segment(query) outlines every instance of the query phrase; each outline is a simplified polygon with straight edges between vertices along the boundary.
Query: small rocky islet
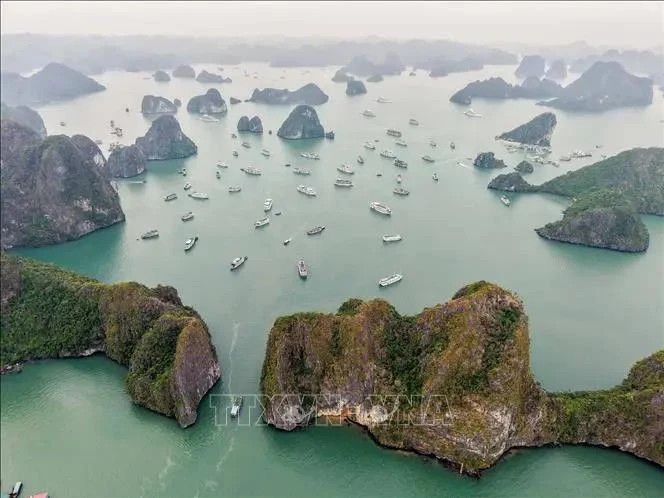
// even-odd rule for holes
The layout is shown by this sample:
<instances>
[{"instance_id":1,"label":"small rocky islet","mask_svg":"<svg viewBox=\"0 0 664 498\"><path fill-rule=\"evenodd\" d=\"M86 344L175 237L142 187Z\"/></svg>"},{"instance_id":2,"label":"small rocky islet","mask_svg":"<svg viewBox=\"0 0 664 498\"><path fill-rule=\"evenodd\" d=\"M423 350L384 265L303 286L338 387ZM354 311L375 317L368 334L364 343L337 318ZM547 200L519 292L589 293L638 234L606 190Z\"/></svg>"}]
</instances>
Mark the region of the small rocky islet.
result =
<instances>
[{"instance_id":1,"label":"small rocky islet","mask_svg":"<svg viewBox=\"0 0 664 498\"><path fill-rule=\"evenodd\" d=\"M151 95L145 95L142 100L141 105L141 114L155 114L176 113L178 109L177 105L164 97Z\"/></svg>"},{"instance_id":2,"label":"small rocky islet","mask_svg":"<svg viewBox=\"0 0 664 498\"><path fill-rule=\"evenodd\" d=\"M308 105L298 105L289 115L277 132L277 136L289 140L293 140L317 138L322 138L326 135L324 129L320 122L317 114L314 108Z\"/></svg>"},{"instance_id":3,"label":"small rocky islet","mask_svg":"<svg viewBox=\"0 0 664 498\"><path fill-rule=\"evenodd\" d=\"M221 75L213 73L203 70L198 75L195 80L202 83L232 83L232 78L226 78Z\"/></svg>"},{"instance_id":4,"label":"small rocky islet","mask_svg":"<svg viewBox=\"0 0 664 498\"><path fill-rule=\"evenodd\" d=\"M359 95L368 93L366 87L362 81L351 78L347 80L346 90L345 91L346 95L351 96Z\"/></svg>"},{"instance_id":5,"label":"small rocky islet","mask_svg":"<svg viewBox=\"0 0 664 498\"><path fill-rule=\"evenodd\" d=\"M163 115L154 120L145 136L136 138L135 144L142 153L146 160L158 160L179 159L188 157L197 153L197 147L195 143L183 133L177 119L172 115Z\"/></svg>"},{"instance_id":6,"label":"small rocky islet","mask_svg":"<svg viewBox=\"0 0 664 498\"><path fill-rule=\"evenodd\" d=\"M189 101L187 105L187 111L191 113L202 114L223 114L227 112L227 106L223 98L217 89L211 88L205 94L193 97Z\"/></svg>"},{"instance_id":7,"label":"small rocky islet","mask_svg":"<svg viewBox=\"0 0 664 498\"><path fill-rule=\"evenodd\" d=\"M38 112L26 106L11 107L2 102L0 109L0 119L5 119L10 120L31 129L39 134L43 138L45 138L47 134L46 128L42 119Z\"/></svg>"},{"instance_id":8,"label":"small rocky islet","mask_svg":"<svg viewBox=\"0 0 664 498\"><path fill-rule=\"evenodd\" d=\"M539 115L534 118L527 123L519 126L510 131L502 133L496 137L498 139L522 144L546 147L550 147L552 135L557 123L556 115L550 112L546 112Z\"/></svg>"},{"instance_id":9,"label":"small rocky islet","mask_svg":"<svg viewBox=\"0 0 664 498\"><path fill-rule=\"evenodd\" d=\"M273 105L306 105L311 106L324 104L330 99L316 84L310 83L294 91L283 89L268 88L261 90L255 89L247 101Z\"/></svg>"},{"instance_id":10,"label":"small rocky islet","mask_svg":"<svg viewBox=\"0 0 664 498\"><path fill-rule=\"evenodd\" d=\"M253 116L251 119L247 116L242 116L239 120L237 126L238 132L246 132L258 134L263 134L263 128L261 120L258 116Z\"/></svg>"}]
</instances>

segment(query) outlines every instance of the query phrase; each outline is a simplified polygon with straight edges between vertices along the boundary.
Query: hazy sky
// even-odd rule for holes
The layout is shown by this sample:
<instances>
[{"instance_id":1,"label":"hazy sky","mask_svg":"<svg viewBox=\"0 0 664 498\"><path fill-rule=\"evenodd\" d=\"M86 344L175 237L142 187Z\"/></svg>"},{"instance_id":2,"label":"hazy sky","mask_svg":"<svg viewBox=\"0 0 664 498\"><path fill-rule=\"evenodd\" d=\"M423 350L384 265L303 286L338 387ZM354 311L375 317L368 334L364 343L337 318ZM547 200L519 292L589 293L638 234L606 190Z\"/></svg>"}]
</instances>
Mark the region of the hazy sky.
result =
<instances>
[{"instance_id":1,"label":"hazy sky","mask_svg":"<svg viewBox=\"0 0 664 498\"><path fill-rule=\"evenodd\" d=\"M476 43L517 42L544 44L560 44L584 39L592 44L622 47L652 47L664 44L664 2L357 2L50 2L26 2L2 1L1 33L25 32L61 34L100 34L115 35L138 34L163 34L217 36L322 36L360 38L372 35L396 39L410 38L447 39Z\"/></svg>"}]
</instances>

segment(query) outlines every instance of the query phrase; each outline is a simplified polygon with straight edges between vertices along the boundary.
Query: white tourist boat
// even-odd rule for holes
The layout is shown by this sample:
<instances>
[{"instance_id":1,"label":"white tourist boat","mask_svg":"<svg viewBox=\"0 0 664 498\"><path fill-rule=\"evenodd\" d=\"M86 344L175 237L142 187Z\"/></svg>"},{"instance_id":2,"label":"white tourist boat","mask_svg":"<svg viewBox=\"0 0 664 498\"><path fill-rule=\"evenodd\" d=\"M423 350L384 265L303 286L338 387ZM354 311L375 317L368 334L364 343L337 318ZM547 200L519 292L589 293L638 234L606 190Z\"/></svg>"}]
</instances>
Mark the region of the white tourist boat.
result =
<instances>
[{"instance_id":1,"label":"white tourist boat","mask_svg":"<svg viewBox=\"0 0 664 498\"><path fill-rule=\"evenodd\" d=\"M345 179L337 178L334 183L335 186L342 187L353 187L353 183L351 180Z\"/></svg>"},{"instance_id":2,"label":"white tourist boat","mask_svg":"<svg viewBox=\"0 0 664 498\"><path fill-rule=\"evenodd\" d=\"M381 287L386 287L396 283L403 279L403 275L396 273L394 274L383 278L378 281L378 285Z\"/></svg>"},{"instance_id":3,"label":"white tourist boat","mask_svg":"<svg viewBox=\"0 0 664 498\"><path fill-rule=\"evenodd\" d=\"M307 279L308 275L308 267L306 263L303 259L299 259L297 263L297 269L299 276L303 279Z\"/></svg>"},{"instance_id":4,"label":"white tourist boat","mask_svg":"<svg viewBox=\"0 0 664 498\"><path fill-rule=\"evenodd\" d=\"M419 121L413 118L410 118L409 120L409 124L415 126L419 126Z\"/></svg>"},{"instance_id":5,"label":"white tourist boat","mask_svg":"<svg viewBox=\"0 0 664 498\"><path fill-rule=\"evenodd\" d=\"M230 264L230 269L231 271L235 270L244 264L248 258L248 256L241 256L243 257L238 257L232 260Z\"/></svg>"},{"instance_id":6,"label":"white tourist boat","mask_svg":"<svg viewBox=\"0 0 664 498\"><path fill-rule=\"evenodd\" d=\"M146 232L141 235L141 239L148 239L155 238L159 237L159 232L157 229L153 229Z\"/></svg>"},{"instance_id":7,"label":"white tourist boat","mask_svg":"<svg viewBox=\"0 0 664 498\"><path fill-rule=\"evenodd\" d=\"M306 234L310 236L315 235L322 233L325 229L327 227L323 226L317 226L309 230L307 230Z\"/></svg>"},{"instance_id":8,"label":"white tourist boat","mask_svg":"<svg viewBox=\"0 0 664 498\"><path fill-rule=\"evenodd\" d=\"M233 401L232 406L230 412L230 414L232 418L236 418L239 416L243 400L242 396L236 396Z\"/></svg>"},{"instance_id":9,"label":"white tourist boat","mask_svg":"<svg viewBox=\"0 0 664 498\"><path fill-rule=\"evenodd\" d=\"M193 192L189 194L188 195L188 196L194 199L205 200L209 199L209 197L207 193L201 192Z\"/></svg>"},{"instance_id":10,"label":"white tourist boat","mask_svg":"<svg viewBox=\"0 0 664 498\"><path fill-rule=\"evenodd\" d=\"M468 117L481 118L482 116L482 114L475 112L472 108L467 110L463 113Z\"/></svg>"},{"instance_id":11,"label":"white tourist boat","mask_svg":"<svg viewBox=\"0 0 664 498\"><path fill-rule=\"evenodd\" d=\"M255 176L259 176L263 173L262 172L259 168L251 167L253 166L247 166L249 167L245 167L241 168L241 171L245 172L246 174Z\"/></svg>"},{"instance_id":12,"label":"white tourist boat","mask_svg":"<svg viewBox=\"0 0 664 498\"><path fill-rule=\"evenodd\" d=\"M317 196L317 195L316 191L312 188L304 185L298 185L296 188L298 192L299 192L305 195L313 197L313 196Z\"/></svg>"},{"instance_id":13,"label":"white tourist boat","mask_svg":"<svg viewBox=\"0 0 664 498\"><path fill-rule=\"evenodd\" d=\"M232 154L234 157L238 157L239 155L239 154L237 150L233 150Z\"/></svg>"},{"instance_id":14,"label":"white tourist boat","mask_svg":"<svg viewBox=\"0 0 664 498\"><path fill-rule=\"evenodd\" d=\"M271 153L268 148L264 148L261 150L261 154L266 157L268 157L272 154Z\"/></svg>"},{"instance_id":15,"label":"white tourist boat","mask_svg":"<svg viewBox=\"0 0 664 498\"><path fill-rule=\"evenodd\" d=\"M376 102L381 103L391 103L391 101L381 96L379 96L376 101Z\"/></svg>"},{"instance_id":16,"label":"white tourist boat","mask_svg":"<svg viewBox=\"0 0 664 498\"><path fill-rule=\"evenodd\" d=\"M181 220L184 222L189 221L194 218L194 216L193 212L190 211L181 216Z\"/></svg>"},{"instance_id":17,"label":"white tourist boat","mask_svg":"<svg viewBox=\"0 0 664 498\"><path fill-rule=\"evenodd\" d=\"M216 163L216 167L218 168L225 169L226 169L230 166L225 162L219 161Z\"/></svg>"},{"instance_id":18,"label":"white tourist boat","mask_svg":"<svg viewBox=\"0 0 664 498\"><path fill-rule=\"evenodd\" d=\"M165 201L171 201L177 199L177 194L175 193L171 193L167 195L164 198Z\"/></svg>"},{"instance_id":19,"label":"white tourist boat","mask_svg":"<svg viewBox=\"0 0 664 498\"><path fill-rule=\"evenodd\" d=\"M283 245L286 246L292 241L292 238L289 238L283 241Z\"/></svg>"},{"instance_id":20,"label":"white tourist boat","mask_svg":"<svg viewBox=\"0 0 664 498\"><path fill-rule=\"evenodd\" d=\"M397 184L401 184L402 182L402 175L400 174L398 174L396 178L396 180Z\"/></svg>"},{"instance_id":21,"label":"white tourist boat","mask_svg":"<svg viewBox=\"0 0 664 498\"><path fill-rule=\"evenodd\" d=\"M248 149L249 148L251 148L251 144L245 141L244 140L241 144L241 146Z\"/></svg>"},{"instance_id":22,"label":"white tourist boat","mask_svg":"<svg viewBox=\"0 0 664 498\"><path fill-rule=\"evenodd\" d=\"M407 147L408 145L406 141L402 139L397 139L395 142L395 144L403 147Z\"/></svg>"},{"instance_id":23,"label":"white tourist boat","mask_svg":"<svg viewBox=\"0 0 664 498\"><path fill-rule=\"evenodd\" d=\"M380 156L385 158L392 159L396 158L396 154L392 151L388 149L387 149L380 151Z\"/></svg>"},{"instance_id":24,"label":"white tourist boat","mask_svg":"<svg viewBox=\"0 0 664 498\"><path fill-rule=\"evenodd\" d=\"M272 208L273 204L273 200L271 198L267 198L264 202L264 204L263 208L264 212L269 212Z\"/></svg>"},{"instance_id":25,"label":"white tourist boat","mask_svg":"<svg viewBox=\"0 0 664 498\"><path fill-rule=\"evenodd\" d=\"M342 173L351 175L355 173L354 172L351 166L347 164L342 164L336 168L338 171Z\"/></svg>"},{"instance_id":26,"label":"white tourist boat","mask_svg":"<svg viewBox=\"0 0 664 498\"><path fill-rule=\"evenodd\" d=\"M380 214L389 216L390 214L391 216L392 211L389 207L379 202L374 201L369 204L370 209Z\"/></svg>"},{"instance_id":27,"label":"white tourist boat","mask_svg":"<svg viewBox=\"0 0 664 498\"><path fill-rule=\"evenodd\" d=\"M368 109L367 109L362 112L362 115L366 117L370 117L372 118L376 116L374 112Z\"/></svg>"},{"instance_id":28,"label":"white tourist boat","mask_svg":"<svg viewBox=\"0 0 664 498\"><path fill-rule=\"evenodd\" d=\"M503 195L500 198L501 201L504 205L509 207L511 204L511 203L510 199Z\"/></svg>"},{"instance_id":29,"label":"white tourist boat","mask_svg":"<svg viewBox=\"0 0 664 498\"><path fill-rule=\"evenodd\" d=\"M435 159L429 155L425 155L421 157L425 162L429 162L431 163L435 162Z\"/></svg>"},{"instance_id":30,"label":"white tourist boat","mask_svg":"<svg viewBox=\"0 0 664 498\"><path fill-rule=\"evenodd\" d=\"M191 183L186 183L184 186L184 190L186 191L192 188L192 187Z\"/></svg>"},{"instance_id":31,"label":"white tourist boat","mask_svg":"<svg viewBox=\"0 0 664 498\"><path fill-rule=\"evenodd\" d=\"M432 147L437 147L437 143L432 139L430 140L429 141L429 145Z\"/></svg>"},{"instance_id":32,"label":"white tourist boat","mask_svg":"<svg viewBox=\"0 0 664 498\"><path fill-rule=\"evenodd\" d=\"M270 221L269 217L265 217L258 220L254 223L255 227L255 228L259 228L269 224L271 222Z\"/></svg>"},{"instance_id":33,"label":"white tourist boat","mask_svg":"<svg viewBox=\"0 0 664 498\"><path fill-rule=\"evenodd\" d=\"M406 196L410 194L410 192L406 189L402 187L396 187L393 189L393 193L397 195Z\"/></svg>"},{"instance_id":34,"label":"white tourist boat","mask_svg":"<svg viewBox=\"0 0 664 498\"><path fill-rule=\"evenodd\" d=\"M317 160L319 160L320 159L319 154L315 153L307 152L304 152L300 153L300 156L306 159Z\"/></svg>"},{"instance_id":35,"label":"white tourist boat","mask_svg":"<svg viewBox=\"0 0 664 498\"><path fill-rule=\"evenodd\" d=\"M236 193L241 191L241 187L239 186L229 186L228 188L228 192L231 193Z\"/></svg>"},{"instance_id":36,"label":"white tourist boat","mask_svg":"<svg viewBox=\"0 0 664 498\"><path fill-rule=\"evenodd\" d=\"M398 138L402 136L402 134L400 131L393 129L387 129L386 132L387 135L396 137Z\"/></svg>"},{"instance_id":37,"label":"white tourist boat","mask_svg":"<svg viewBox=\"0 0 664 498\"><path fill-rule=\"evenodd\" d=\"M390 235L383 235L382 238L383 242L384 242L388 243L401 241L402 239L401 235L397 234L394 234Z\"/></svg>"},{"instance_id":38,"label":"white tourist boat","mask_svg":"<svg viewBox=\"0 0 664 498\"><path fill-rule=\"evenodd\" d=\"M432 179L435 181L438 181L439 179L438 174L434 172L432 175Z\"/></svg>"},{"instance_id":39,"label":"white tourist boat","mask_svg":"<svg viewBox=\"0 0 664 498\"><path fill-rule=\"evenodd\" d=\"M295 174L302 175L309 175L311 174L311 170L304 168L299 168L295 167L297 168L293 168L292 172Z\"/></svg>"},{"instance_id":40,"label":"white tourist boat","mask_svg":"<svg viewBox=\"0 0 664 498\"><path fill-rule=\"evenodd\" d=\"M369 150L375 150L376 148L374 144L368 141L363 144L364 148L368 149Z\"/></svg>"},{"instance_id":41,"label":"white tourist boat","mask_svg":"<svg viewBox=\"0 0 664 498\"><path fill-rule=\"evenodd\" d=\"M186 240L184 246L184 250L187 251L191 250L195 245L198 239L198 235L193 237Z\"/></svg>"},{"instance_id":42,"label":"white tourist boat","mask_svg":"<svg viewBox=\"0 0 664 498\"><path fill-rule=\"evenodd\" d=\"M408 165L406 161L399 159L395 159L394 162L394 166L405 169L409 166Z\"/></svg>"}]
</instances>

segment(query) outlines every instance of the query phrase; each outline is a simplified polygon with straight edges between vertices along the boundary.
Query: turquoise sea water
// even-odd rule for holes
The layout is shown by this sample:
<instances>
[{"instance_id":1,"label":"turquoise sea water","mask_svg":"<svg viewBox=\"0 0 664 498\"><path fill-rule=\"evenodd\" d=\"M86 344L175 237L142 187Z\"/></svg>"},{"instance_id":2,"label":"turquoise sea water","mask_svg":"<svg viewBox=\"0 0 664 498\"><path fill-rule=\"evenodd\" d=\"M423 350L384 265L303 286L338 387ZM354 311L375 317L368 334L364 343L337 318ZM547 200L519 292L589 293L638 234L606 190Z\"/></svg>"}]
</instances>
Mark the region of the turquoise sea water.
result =
<instances>
[{"instance_id":1,"label":"turquoise sea water","mask_svg":"<svg viewBox=\"0 0 664 498\"><path fill-rule=\"evenodd\" d=\"M625 254L549 242L538 238L532 229L559 218L568 200L546 195L514 195L509 210L486 185L494 174L465 167L478 152L492 150L513 168L525 155L508 153L493 137L545 111L531 100L475 101L472 107L485 117L470 119L448 97L470 81L496 75L511 79L512 67L493 67L434 80L425 75L392 77L368 86L368 95L347 98L344 85L329 81L336 68L282 70L257 64L225 69L234 82L218 86L224 97L248 98L254 87L294 88L315 81L331 98L316 109L324 126L337 132L335 141L284 142L275 133L292 108L245 103L232 106L219 123L204 123L182 110L176 115L185 133L199 145L199 155L185 160L149 163L145 184L117 183L127 222L67 244L20 252L108 282L135 280L148 284L167 283L177 287L184 302L198 309L208 324L222 364L223 376L214 393L254 393L257 389L268 330L276 316L301 310L333 311L348 297L385 297L403 313L415 313L425 306L445 301L462 285L480 279L491 280L520 294L530 318L532 371L547 390L604 388L620 382L634 361L664 346L664 219L644 216L652 240L646 254ZM54 496L411 496L508 495L531 496L656 496L664 486L662 470L616 451L585 447L570 447L523 450L510 454L479 480L460 476L430 460L379 448L356 428L316 428L286 434L264 427L216 426L209 397L202 403L197 425L182 431L175 422L132 405L124 391L125 369L102 357L30 364L21 375L3 376L1 412L1 473L3 490L20 478L29 492L47 489ZM156 84L146 73L109 72L97 77L107 91L39 108L50 133L81 133L110 142L109 119L124 129L123 143L131 143L150 126L139 112L141 96L148 93L186 100L210 87L188 79ZM658 92L652 106L590 115L555 111L559 122L553 138L553 156L591 148L595 157L554 166L537 166L528 181L537 183L634 146L664 146L662 97ZM258 114L274 135L229 137L242 114ZM267 196L284 213L261 230L253 229ZM355 169L353 189L335 189L336 165L348 161ZM388 147L410 164L404 172L377 154ZM396 271L406 275L400 284L380 290L375 281ZM196 201L183 195L185 181L210 195L209 201ZM388 203L394 214L387 219L369 211L369 201ZM401 129L409 147L401 148L384 134L387 127ZM302 256L312 267L308 281L298 279L294 263ZM411 193L406 199L392 194L398 172ZM248 254L248 263L238 272L227 271L230 260ZM318 198L307 198L294 190L301 182L317 189ZM385 233L401 233L404 241L385 247L380 238ZM249 164L262 168L262 177L248 177L238 169ZM158 240L142 241L136 238L151 227L161 230ZM194 234L201 238L193 251L184 254L183 241ZM328 226L322 236L308 237L303 232L319 223ZM294 175L285 163L314 170L310 177ZM321 161L300 159L300 151L318 151ZM362 149L362 142L379 138L375 152ZM231 164L216 180L217 160ZM195 220L182 224L180 216L193 209ZM165 204L162 197L176 191L180 199ZM228 185L241 184L241 193L227 194ZM436 157L434 165L420 161L423 153ZM360 115L367 107L377 113L373 120ZM388 105L374 102L378 95L394 101ZM273 152L269 160L259 153L264 146ZM407 124L410 117L420 120L419 128ZM241 139L253 144L251 150L240 147ZM364 166L354 163L358 153L365 158ZM189 173L185 179L176 172L184 166ZM288 248L280 242L293 236Z\"/></svg>"}]
</instances>

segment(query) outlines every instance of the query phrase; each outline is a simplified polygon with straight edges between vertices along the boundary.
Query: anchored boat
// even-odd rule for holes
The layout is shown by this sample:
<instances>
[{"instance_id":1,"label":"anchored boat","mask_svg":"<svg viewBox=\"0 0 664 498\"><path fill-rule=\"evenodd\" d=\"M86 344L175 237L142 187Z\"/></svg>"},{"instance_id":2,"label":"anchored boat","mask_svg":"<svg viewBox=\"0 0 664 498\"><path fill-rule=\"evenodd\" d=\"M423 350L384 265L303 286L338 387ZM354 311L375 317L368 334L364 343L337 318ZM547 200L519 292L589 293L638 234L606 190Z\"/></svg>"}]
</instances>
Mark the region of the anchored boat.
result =
<instances>
[{"instance_id":1,"label":"anchored boat","mask_svg":"<svg viewBox=\"0 0 664 498\"><path fill-rule=\"evenodd\" d=\"M207 193L201 192L193 192L189 194L188 195L188 196L194 199L205 200L207 200L209 197Z\"/></svg>"},{"instance_id":2,"label":"anchored boat","mask_svg":"<svg viewBox=\"0 0 664 498\"><path fill-rule=\"evenodd\" d=\"M394 164L394 166L406 169L407 167L408 166L406 161L399 159L395 159Z\"/></svg>"},{"instance_id":3,"label":"anchored boat","mask_svg":"<svg viewBox=\"0 0 664 498\"><path fill-rule=\"evenodd\" d=\"M364 160L362 156L358 154L357 161L360 164L364 164Z\"/></svg>"},{"instance_id":4,"label":"anchored boat","mask_svg":"<svg viewBox=\"0 0 664 498\"><path fill-rule=\"evenodd\" d=\"M254 225L255 225L255 228L259 228L269 224L270 222L270 220L267 216L256 221Z\"/></svg>"},{"instance_id":5,"label":"anchored boat","mask_svg":"<svg viewBox=\"0 0 664 498\"><path fill-rule=\"evenodd\" d=\"M263 205L264 212L268 212L272 209L273 201L271 198L267 198L264 203L264 207Z\"/></svg>"},{"instance_id":6,"label":"anchored boat","mask_svg":"<svg viewBox=\"0 0 664 498\"><path fill-rule=\"evenodd\" d=\"M400 187L396 187L393 189L393 193L398 195L405 196L409 195L410 193L407 189Z\"/></svg>"},{"instance_id":7,"label":"anchored boat","mask_svg":"<svg viewBox=\"0 0 664 498\"><path fill-rule=\"evenodd\" d=\"M177 194L175 193L171 193L167 195L164 198L165 201L171 201L177 199Z\"/></svg>"},{"instance_id":8,"label":"anchored boat","mask_svg":"<svg viewBox=\"0 0 664 498\"><path fill-rule=\"evenodd\" d=\"M260 169L250 166L242 168L241 167L241 171L245 172L247 174L255 176L259 176L263 173Z\"/></svg>"},{"instance_id":9,"label":"anchored boat","mask_svg":"<svg viewBox=\"0 0 664 498\"><path fill-rule=\"evenodd\" d=\"M396 154L390 150L388 149L386 149L382 151L381 150L380 155L385 158L392 159L396 158Z\"/></svg>"},{"instance_id":10,"label":"anchored boat","mask_svg":"<svg viewBox=\"0 0 664 498\"><path fill-rule=\"evenodd\" d=\"M402 136L402 134L400 131L393 129L387 129L386 134L390 136L393 136L398 138Z\"/></svg>"},{"instance_id":11,"label":"anchored boat","mask_svg":"<svg viewBox=\"0 0 664 498\"><path fill-rule=\"evenodd\" d=\"M511 204L511 203L510 199L503 195L500 198L501 201L504 205L509 207Z\"/></svg>"},{"instance_id":12,"label":"anchored boat","mask_svg":"<svg viewBox=\"0 0 664 498\"><path fill-rule=\"evenodd\" d=\"M372 118L375 117L375 113L372 111L368 109L367 109L362 112L362 114L363 116Z\"/></svg>"},{"instance_id":13,"label":"anchored boat","mask_svg":"<svg viewBox=\"0 0 664 498\"><path fill-rule=\"evenodd\" d=\"M190 238L185 241L185 243L184 250L187 251L191 250L195 245L198 239L198 236L194 236L193 238Z\"/></svg>"},{"instance_id":14,"label":"anchored boat","mask_svg":"<svg viewBox=\"0 0 664 498\"><path fill-rule=\"evenodd\" d=\"M389 216L392 212L390 208L387 206L381 203L374 201L369 204L370 209L381 214Z\"/></svg>"},{"instance_id":15,"label":"anchored boat","mask_svg":"<svg viewBox=\"0 0 664 498\"><path fill-rule=\"evenodd\" d=\"M310 235L314 235L322 233L325 229L327 227L323 226L317 226L307 231L306 234L312 236Z\"/></svg>"},{"instance_id":16,"label":"anchored boat","mask_svg":"<svg viewBox=\"0 0 664 498\"><path fill-rule=\"evenodd\" d=\"M397 234L393 234L395 235L383 235L382 240L387 243L401 241L402 239L401 235Z\"/></svg>"},{"instance_id":17,"label":"anchored boat","mask_svg":"<svg viewBox=\"0 0 664 498\"><path fill-rule=\"evenodd\" d=\"M403 277L403 275L396 273L394 274L383 278L378 281L378 285L381 287L386 287L390 285L394 284L400 281Z\"/></svg>"},{"instance_id":18,"label":"anchored boat","mask_svg":"<svg viewBox=\"0 0 664 498\"><path fill-rule=\"evenodd\" d=\"M312 196L312 197L317 195L316 191L312 188L304 185L298 185L296 188L298 192L299 192L308 196Z\"/></svg>"},{"instance_id":19,"label":"anchored boat","mask_svg":"<svg viewBox=\"0 0 664 498\"><path fill-rule=\"evenodd\" d=\"M186 191L192 188L192 187L191 183L186 183L184 186L184 190Z\"/></svg>"},{"instance_id":20,"label":"anchored boat","mask_svg":"<svg viewBox=\"0 0 664 498\"><path fill-rule=\"evenodd\" d=\"M419 126L419 124L418 120L414 119L415 118L410 118L409 120L409 124L415 126Z\"/></svg>"},{"instance_id":21,"label":"anchored boat","mask_svg":"<svg viewBox=\"0 0 664 498\"><path fill-rule=\"evenodd\" d=\"M181 220L184 222L188 221L194 218L194 215L192 211L185 213L182 217L181 215Z\"/></svg>"},{"instance_id":22,"label":"anchored boat","mask_svg":"<svg viewBox=\"0 0 664 498\"><path fill-rule=\"evenodd\" d=\"M350 174L350 175L354 174L354 172L351 166L347 164L341 164L343 165L337 167L336 169L340 172L346 174Z\"/></svg>"},{"instance_id":23,"label":"anchored boat","mask_svg":"<svg viewBox=\"0 0 664 498\"><path fill-rule=\"evenodd\" d=\"M292 170L294 174L303 175L309 175L311 174L311 170L304 168L297 168L297 167Z\"/></svg>"},{"instance_id":24,"label":"anchored boat","mask_svg":"<svg viewBox=\"0 0 664 498\"><path fill-rule=\"evenodd\" d=\"M374 144L370 142L366 142L363 144L364 148L365 148L369 150L375 150L375 148L376 148Z\"/></svg>"},{"instance_id":25,"label":"anchored boat","mask_svg":"<svg viewBox=\"0 0 664 498\"><path fill-rule=\"evenodd\" d=\"M304 260L300 259L297 263L297 268L299 276L303 279L307 279L308 275L308 268Z\"/></svg>"},{"instance_id":26,"label":"anchored boat","mask_svg":"<svg viewBox=\"0 0 664 498\"><path fill-rule=\"evenodd\" d=\"M230 270L233 271L235 270L244 264L248 258L248 256L241 256L243 257L234 258L230 264Z\"/></svg>"},{"instance_id":27,"label":"anchored boat","mask_svg":"<svg viewBox=\"0 0 664 498\"><path fill-rule=\"evenodd\" d=\"M241 187L239 186L229 186L228 188L228 192L231 193L236 193L241 191Z\"/></svg>"},{"instance_id":28,"label":"anchored boat","mask_svg":"<svg viewBox=\"0 0 664 498\"><path fill-rule=\"evenodd\" d=\"M144 233L141 235L141 239L148 239L155 238L159 236L159 232L157 229L153 229Z\"/></svg>"},{"instance_id":29,"label":"anchored boat","mask_svg":"<svg viewBox=\"0 0 664 498\"><path fill-rule=\"evenodd\" d=\"M334 185L340 187L353 187L353 182L350 180L338 178L337 180L336 178Z\"/></svg>"},{"instance_id":30,"label":"anchored boat","mask_svg":"<svg viewBox=\"0 0 664 498\"><path fill-rule=\"evenodd\" d=\"M432 157L428 155L426 155L422 156L422 158L425 162L429 162L431 163L435 162L435 159Z\"/></svg>"}]
</instances>

